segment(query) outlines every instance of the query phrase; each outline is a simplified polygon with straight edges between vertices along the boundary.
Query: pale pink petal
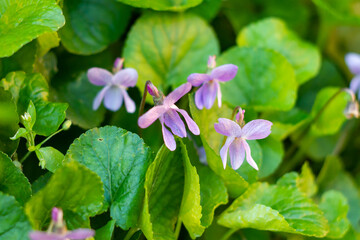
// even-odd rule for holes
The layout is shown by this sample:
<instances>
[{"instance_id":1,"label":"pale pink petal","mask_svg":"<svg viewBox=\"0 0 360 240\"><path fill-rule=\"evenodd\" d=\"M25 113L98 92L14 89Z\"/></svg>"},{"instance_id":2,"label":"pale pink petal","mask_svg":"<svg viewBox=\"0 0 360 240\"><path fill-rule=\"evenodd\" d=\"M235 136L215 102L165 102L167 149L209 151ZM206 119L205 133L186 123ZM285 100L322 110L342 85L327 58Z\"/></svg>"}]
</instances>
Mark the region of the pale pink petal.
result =
<instances>
[{"instance_id":1,"label":"pale pink petal","mask_svg":"<svg viewBox=\"0 0 360 240\"><path fill-rule=\"evenodd\" d=\"M167 97L165 97L164 101L164 105L171 106L175 103L182 97L191 90L192 86L189 82L186 83L181 85L170 93Z\"/></svg>"},{"instance_id":2,"label":"pale pink petal","mask_svg":"<svg viewBox=\"0 0 360 240\"><path fill-rule=\"evenodd\" d=\"M360 91L360 74L359 76L355 76L350 83L350 88L354 93L358 93L356 92Z\"/></svg>"},{"instance_id":3,"label":"pale pink petal","mask_svg":"<svg viewBox=\"0 0 360 240\"><path fill-rule=\"evenodd\" d=\"M233 137L228 137L224 145L221 149L220 152L220 156L222 160L224 169L226 168L227 162L227 155L230 144L233 142L235 138Z\"/></svg>"},{"instance_id":4,"label":"pale pink petal","mask_svg":"<svg viewBox=\"0 0 360 240\"><path fill-rule=\"evenodd\" d=\"M214 83L217 85L217 92L218 106L220 108L222 104L222 95L220 87L220 84L217 82Z\"/></svg>"},{"instance_id":5,"label":"pale pink petal","mask_svg":"<svg viewBox=\"0 0 360 240\"><path fill-rule=\"evenodd\" d=\"M90 229L78 229L71 231L66 234L66 238L73 239L71 240L76 240L85 239L94 236L95 232L94 230Z\"/></svg>"},{"instance_id":6,"label":"pale pink petal","mask_svg":"<svg viewBox=\"0 0 360 240\"><path fill-rule=\"evenodd\" d=\"M107 90L111 87L107 86L103 88L96 96L93 102L93 110L97 110L99 107L107 91Z\"/></svg>"},{"instance_id":7,"label":"pale pink petal","mask_svg":"<svg viewBox=\"0 0 360 240\"><path fill-rule=\"evenodd\" d=\"M174 137L170 131L166 129L163 118L161 116L160 120L162 127L162 131L164 143L167 148L171 151L174 151L176 148L176 143Z\"/></svg>"},{"instance_id":8,"label":"pale pink petal","mask_svg":"<svg viewBox=\"0 0 360 240\"><path fill-rule=\"evenodd\" d=\"M105 95L104 98L104 106L108 109L112 111L118 111L121 106L123 101L123 97L121 89L117 87L113 86L114 87L111 87L107 90Z\"/></svg>"},{"instance_id":9,"label":"pale pink petal","mask_svg":"<svg viewBox=\"0 0 360 240\"><path fill-rule=\"evenodd\" d=\"M136 70L132 68L128 68L120 70L116 73L112 80L114 84L120 85L126 87L134 87L136 84L138 78L138 74Z\"/></svg>"},{"instance_id":10,"label":"pale pink petal","mask_svg":"<svg viewBox=\"0 0 360 240\"><path fill-rule=\"evenodd\" d=\"M259 170L259 169L256 163L253 159L251 155L251 152L250 147L246 141L244 139L242 142L245 149L246 155L246 159L250 166L251 165L254 169Z\"/></svg>"},{"instance_id":11,"label":"pale pink petal","mask_svg":"<svg viewBox=\"0 0 360 240\"><path fill-rule=\"evenodd\" d=\"M224 118L220 118L218 119L219 123L214 124L215 131L221 134L229 137L230 136L239 137L241 134L241 129L239 125L235 122L231 120Z\"/></svg>"},{"instance_id":12,"label":"pale pink petal","mask_svg":"<svg viewBox=\"0 0 360 240\"><path fill-rule=\"evenodd\" d=\"M258 119L257 120L253 120L247 123L242 129L242 131L241 136L248 140L261 139L266 138L271 132L271 130L272 122L268 121L269 120Z\"/></svg>"},{"instance_id":13,"label":"pale pink petal","mask_svg":"<svg viewBox=\"0 0 360 240\"><path fill-rule=\"evenodd\" d=\"M203 91L205 88L205 87L203 84L195 93L195 104L197 107L197 108L201 110L202 108L203 110L204 105L202 100L203 98Z\"/></svg>"},{"instance_id":14,"label":"pale pink petal","mask_svg":"<svg viewBox=\"0 0 360 240\"><path fill-rule=\"evenodd\" d=\"M186 137L186 129L184 124L182 120L178 114L174 109L169 109L171 110L166 111L163 115L164 122L166 126L170 128L173 134L178 136L182 138L185 137Z\"/></svg>"},{"instance_id":15,"label":"pale pink petal","mask_svg":"<svg viewBox=\"0 0 360 240\"><path fill-rule=\"evenodd\" d=\"M65 236L58 234L52 233L48 233L39 231L29 232L29 236L31 240L65 240Z\"/></svg>"},{"instance_id":16,"label":"pale pink petal","mask_svg":"<svg viewBox=\"0 0 360 240\"><path fill-rule=\"evenodd\" d=\"M187 81L191 83L193 87L194 86L197 87L201 85L202 83L212 80L212 78L207 74L194 73L190 75L189 75L187 79Z\"/></svg>"},{"instance_id":17,"label":"pale pink petal","mask_svg":"<svg viewBox=\"0 0 360 240\"><path fill-rule=\"evenodd\" d=\"M122 94L124 98L125 106L128 113L134 113L136 109L135 102L131 99L126 90L122 89Z\"/></svg>"},{"instance_id":18,"label":"pale pink petal","mask_svg":"<svg viewBox=\"0 0 360 240\"><path fill-rule=\"evenodd\" d=\"M151 125L154 121L158 119L162 114L166 112L169 108L162 105L158 105L160 106L155 106L148 111L146 113L139 117L138 122L139 127L142 128L146 128Z\"/></svg>"},{"instance_id":19,"label":"pale pink petal","mask_svg":"<svg viewBox=\"0 0 360 240\"><path fill-rule=\"evenodd\" d=\"M199 127L198 126L195 122L189 115L185 110L180 109L176 109L176 111L178 111L183 116L190 131L195 135L199 135L200 133Z\"/></svg>"},{"instance_id":20,"label":"pale pink petal","mask_svg":"<svg viewBox=\"0 0 360 240\"><path fill-rule=\"evenodd\" d=\"M95 85L102 86L109 84L110 84L113 76L110 72L104 69L93 67L95 68L90 68L87 73L87 76L90 82Z\"/></svg>"},{"instance_id":21,"label":"pale pink petal","mask_svg":"<svg viewBox=\"0 0 360 240\"><path fill-rule=\"evenodd\" d=\"M235 170L237 170L242 164L244 160L245 156L245 150L243 142L246 141L237 137L232 143L229 148L229 152L231 163L232 168Z\"/></svg>"},{"instance_id":22,"label":"pale pink petal","mask_svg":"<svg viewBox=\"0 0 360 240\"><path fill-rule=\"evenodd\" d=\"M202 91L202 101L205 107L205 108L210 109L213 105L216 97L217 91L217 85L213 82L208 82L210 83L206 83L203 85L204 89Z\"/></svg>"},{"instance_id":23,"label":"pale pink petal","mask_svg":"<svg viewBox=\"0 0 360 240\"><path fill-rule=\"evenodd\" d=\"M345 61L350 71L354 74L360 74L360 54L354 53L347 53L345 57Z\"/></svg>"},{"instance_id":24,"label":"pale pink petal","mask_svg":"<svg viewBox=\"0 0 360 240\"><path fill-rule=\"evenodd\" d=\"M215 68L215 69L212 70L211 75L212 79L215 79L223 82L231 80L236 76L238 69L238 68L236 65L232 64L226 64Z\"/></svg>"}]
</instances>

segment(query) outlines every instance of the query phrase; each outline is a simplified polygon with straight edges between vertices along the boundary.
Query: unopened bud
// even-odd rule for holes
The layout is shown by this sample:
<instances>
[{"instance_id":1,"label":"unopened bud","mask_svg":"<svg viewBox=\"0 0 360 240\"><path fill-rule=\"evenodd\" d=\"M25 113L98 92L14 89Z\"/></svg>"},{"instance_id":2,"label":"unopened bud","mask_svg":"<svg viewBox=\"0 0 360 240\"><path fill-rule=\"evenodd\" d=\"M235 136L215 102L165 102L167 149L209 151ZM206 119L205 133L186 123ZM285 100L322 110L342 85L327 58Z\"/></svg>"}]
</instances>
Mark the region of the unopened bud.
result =
<instances>
[{"instance_id":1,"label":"unopened bud","mask_svg":"<svg viewBox=\"0 0 360 240\"><path fill-rule=\"evenodd\" d=\"M344 111L344 113L345 117L349 119L354 118L359 118L360 113L359 112L359 103L355 100L356 101L352 101L348 102L346 107Z\"/></svg>"},{"instance_id":2,"label":"unopened bud","mask_svg":"<svg viewBox=\"0 0 360 240\"><path fill-rule=\"evenodd\" d=\"M241 108L239 108L238 113L236 115L236 121L241 125L243 124L244 118L245 110L244 110Z\"/></svg>"},{"instance_id":3,"label":"unopened bud","mask_svg":"<svg viewBox=\"0 0 360 240\"><path fill-rule=\"evenodd\" d=\"M21 115L22 120L26 122L31 122L31 115L27 112L25 112L24 115Z\"/></svg>"},{"instance_id":4,"label":"unopened bud","mask_svg":"<svg viewBox=\"0 0 360 240\"><path fill-rule=\"evenodd\" d=\"M147 86L147 90L150 95L154 97L159 97L160 95L158 89L149 81L148 80Z\"/></svg>"},{"instance_id":5,"label":"unopened bud","mask_svg":"<svg viewBox=\"0 0 360 240\"><path fill-rule=\"evenodd\" d=\"M70 120L67 120L63 123L62 128L63 130L67 130L71 127L72 123Z\"/></svg>"},{"instance_id":6,"label":"unopened bud","mask_svg":"<svg viewBox=\"0 0 360 240\"><path fill-rule=\"evenodd\" d=\"M52 221L55 223L62 223L63 219L63 213L62 209L54 207L52 210Z\"/></svg>"},{"instance_id":7,"label":"unopened bud","mask_svg":"<svg viewBox=\"0 0 360 240\"><path fill-rule=\"evenodd\" d=\"M216 67L216 57L214 54L213 56L209 56L207 65L209 69L212 69Z\"/></svg>"},{"instance_id":8,"label":"unopened bud","mask_svg":"<svg viewBox=\"0 0 360 240\"><path fill-rule=\"evenodd\" d=\"M113 68L113 72L115 73L121 70L123 66L124 58L116 58L116 60L114 62Z\"/></svg>"}]
</instances>

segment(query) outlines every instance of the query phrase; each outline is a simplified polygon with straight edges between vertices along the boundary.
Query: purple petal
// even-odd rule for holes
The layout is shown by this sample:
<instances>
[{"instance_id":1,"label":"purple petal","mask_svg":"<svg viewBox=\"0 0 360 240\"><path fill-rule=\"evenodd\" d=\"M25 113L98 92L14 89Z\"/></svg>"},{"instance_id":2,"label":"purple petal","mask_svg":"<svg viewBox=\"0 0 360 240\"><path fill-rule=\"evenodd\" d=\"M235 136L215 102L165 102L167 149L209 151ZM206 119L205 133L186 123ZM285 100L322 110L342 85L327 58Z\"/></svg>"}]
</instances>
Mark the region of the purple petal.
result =
<instances>
[{"instance_id":1,"label":"purple petal","mask_svg":"<svg viewBox=\"0 0 360 240\"><path fill-rule=\"evenodd\" d=\"M182 97L191 90L192 86L191 84L187 82L188 83L183 84L174 90L166 97L165 97L164 101L164 105L171 106L175 103Z\"/></svg>"},{"instance_id":2,"label":"purple petal","mask_svg":"<svg viewBox=\"0 0 360 240\"><path fill-rule=\"evenodd\" d=\"M138 122L139 127L143 128L147 128L149 126L156 120L164 113L169 109L168 107L161 105L157 106L155 106L148 111L146 113L139 117Z\"/></svg>"},{"instance_id":3,"label":"purple petal","mask_svg":"<svg viewBox=\"0 0 360 240\"><path fill-rule=\"evenodd\" d=\"M233 141L229 148L229 152L231 163L232 168L235 170L237 170L242 164L244 160L245 156L245 152L244 143L242 143L246 140L240 139L238 138Z\"/></svg>"},{"instance_id":4,"label":"purple petal","mask_svg":"<svg viewBox=\"0 0 360 240\"><path fill-rule=\"evenodd\" d=\"M360 91L360 76L356 76L351 80L350 85L350 89L355 93L359 91Z\"/></svg>"},{"instance_id":5,"label":"purple petal","mask_svg":"<svg viewBox=\"0 0 360 240\"><path fill-rule=\"evenodd\" d=\"M95 67L90 69L89 69L87 73L87 76L90 82L95 85L102 86L109 84L111 82L113 75L108 71L104 69Z\"/></svg>"},{"instance_id":6,"label":"purple petal","mask_svg":"<svg viewBox=\"0 0 360 240\"><path fill-rule=\"evenodd\" d=\"M218 119L219 123L214 124L215 131L221 134L229 137L231 136L235 137L239 137L240 136L242 131L239 125L235 122L231 120L224 118L220 118Z\"/></svg>"},{"instance_id":7,"label":"purple petal","mask_svg":"<svg viewBox=\"0 0 360 240\"><path fill-rule=\"evenodd\" d=\"M178 114L174 109L170 109L163 114L163 117L165 125L169 127L173 133L173 134L178 136L182 138L185 137L186 137L186 131L185 126L182 120Z\"/></svg>"},{"instance_id":8,"label":"purple petal","mask_svg":"<svg viewBox=\"0 0 360 240\"><path fill-rule=\"evenodd\" d=\"M125 106L128 113L134 113L136 109L136 107L134 101L131 99L126 90L122 89L122 94L124 98Z\"/></svg>"},{"instance_id":9,"label":"purple petal","mask_svg":"<svg viewBox=\"0 0 360 240\"><path fill-rule=\"evenodd\" d=\"M220 152L220 156L222 160L224 169L226 169L227 161L227 154L230 144L233 142L235 138L233 137L228 137L224 145L221 149Z\"/></svg>"},{"instance_id":10,"label":"purple petal","mask_svg":"<svg viewBox=\"0 0 360 240\"><path fill-rule=\"evenodd\" d=\"M213 82L209 82L211 83L206 83L203 85L204 89L202 91L202 101L205 107L205 108L210 109L213 105L216 97L217 91L217 85Z\"/></svg>"},{"instance_id":11,"label":"purple petal","mask_svg":"<svg viewBox=\"0 0 360 240\"><path fill-rule=\"evenodd\" d=\"M68 238L74 240L85 239L94 236L95 232L94 230L90 229L77 229L72 231L71 231L66 234L66 238Z\"/></svg>"},{"instance_id":12,"label":"purple petal","mask_svg":"<svg viewBox=\"0 0 360 240\"><path fill-rule=\"evenodd\" d=\"M164 125L164 121L161 116L160 120L162 127L162 131L164 143L167 148L171 151L174 151L176 148L176 143L174 137L170 131L166 129L166 127Z\"/></svg>"},{"instance_id":13,"label":"purple petal","mask_svg":"<svg viewBox=\"0 0 360 240\"><path fill-rule=\"evenodd\" d=\"M354 53L347 53L345 57L345 61L350 71L354 74L360 74L360 54Z\"/></svg>"},{"instance_id":14,"label":"purple petal","mask_svg":"<svg viewBox=\"0 0 360 240\"><path fill-rule=\"evenodd\" d=\"M250 166L251 165L254 169L259 170L259 169L256 163L253 159L251 155L251 152L250 147L246 141L244 139L242 142L244 146L246 154L246 159Z\"/></svg>"},{"instance_id":15,"label":"purple petal","mask_svg":"<svg viewBox=\"0 0 360 240\"><path fill-rule=\"evenodd\" d=\"M53 233L48 233L39 231L29 232L29 236L31 240L65 240L65 237L66 236Z\"/></svg>"},{"instance_id":16,"label":"purple petal","mask_svg":"<svg viewBox=\"0 0 360 240\"><path fill-rule=\"evenodd\" d=\"M189 75L187 79L187 81L191 83L193 87L194 86L197 87L201 85L202 83L207 82L213 79L207 74L194 73L190 75Z\"/></svg>"},{"instance_id":17,"label":"purple petal","mask_svg":"<svg viewBox=\"0 0 360 240\"><path fill-rule=\"evenodd\" d=\"M197 107L197 108L201 110L204 107L202 99L203 99L203 90L205 89L205 85L201 86L195 93L195 104Z\"/></svg>"},{"instance_id":18,"label":"purple petal","mask_svg":"<svg viewBox=\"0 0 360 240\"><path fill-rule=\"evenodd\" d=\"M123 101L123 97L121 89L117 87L113 86L107 90L107 91L104 98L104 106L108 109L112 111L117 111L121 106Z\"/></svg>"},{"instance_id":19,"label":"purple petal","mask_svg":"<svg viewBox=\"0 0 360 240\"><path fill-rule=\"evenodd\" d=\"M199 127L198 126L185 110L180 109L176 109L176 111L178 111L183 116L190 131L195 135L199 135L200 133Z\"/></svg>"},{"instance_id":20,"label":"purple petal","mask_svg":"<svg viewBox=\"0 0 360 240\"><path fill-rule=\"evenodd\" d=\"M217 82L214 83L217 85L217 92L218 106L220 108L222 104L222 95L220 87L220 84Z\"/></svg>"},{"instance_id":21,"label":"purple petal","mask_svg":"<svg viewBox=\"0 0 360 240\"><path fill-rule=\"evenodd\" d=\"M226 64L215 68L215 69L212 70L211 75L212 78L215 79L219 81L227 81L231 80L236 76L238 69L239 68L235 65L231 64Z\"/></svg>"},{"instance_id":22,"label":"purple petal","mask_svg":"<svg viewBox=\"0 0 360 240\"><path fill-rule=\"evenodd\" d=\"M258 119L257 120L253 120L247 123L242 129L242 131L241 136L248 140L261 139L266 138L271 132L271 130L272 122L268 121L269 120Z\"/></svg>"},{"instance_id":23,"label":"purple petal","mask_svg":"<svg viewBox=\"0 0 360 240\"><path fill-rule=\"evenodd\" d=\"M111 86L107 86L103 88L96 96L93 102L93 110L97 110L99 107L106 93L110 87Z\"/></svg>"},{"instance_id":24,"label":"purple petal","mask_svg":"<svg viewBox=\"0 0 360 240\"><path fill-rule=\"evenodd\" d=\"M132 68L127 68L122 70L121 70L115 74L115 75L112 80L114 84L116 84L120 85L124 87L134 87L136 84L138 78L138 74L136 70Z\"/></svg>"}]
</instances>

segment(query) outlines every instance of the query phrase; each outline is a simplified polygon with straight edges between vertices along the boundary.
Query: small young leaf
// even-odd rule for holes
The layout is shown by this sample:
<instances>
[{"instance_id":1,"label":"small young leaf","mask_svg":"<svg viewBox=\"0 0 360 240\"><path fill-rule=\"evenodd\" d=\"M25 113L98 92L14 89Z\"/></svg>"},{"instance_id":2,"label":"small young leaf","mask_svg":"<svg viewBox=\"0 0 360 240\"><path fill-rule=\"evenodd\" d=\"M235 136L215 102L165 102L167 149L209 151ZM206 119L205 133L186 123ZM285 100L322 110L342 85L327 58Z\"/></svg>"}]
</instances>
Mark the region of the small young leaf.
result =
<instances>
[{"instance_id":1,"label":"small young leaf","mask_svg":"<svg viewBox=\"0 0 360 240\"><path fill-rule=\"evenodd\" d=\"M35 151L35 152L40 162L40 166L43 168L45 168L52 172L54 172L59 168L61 167L64 159L64 155L56 149L52 147L42 147Z\"/></svg>"},{"instance_id":2,"label":"small young leaf","mask_svg":"<svg viewBox=\"0 0 360 240\"><path fill-rule=\"evenodd\" d=\"M184 0L180 1L168 0L156 0L158 1L144 0L141 1L137 0L117 0L119 1L126 4L136 7L143 8L151 8L158 11L180 11L185 9L191 7L195 6L201 3L204 0Z\"/></svg>"},{"instance_id":3,"label":"small young leaf","mask_svg":"<svg viewBox=\"0 0 360 240\"><path fill-rule=\"evenodd\" d=\"M25 128L19 128L18 130L13 137L9 138L12 140L16 140L20 138L20 137L24 137L26 135L27 131Z\"/></svg>"}]
</instances>

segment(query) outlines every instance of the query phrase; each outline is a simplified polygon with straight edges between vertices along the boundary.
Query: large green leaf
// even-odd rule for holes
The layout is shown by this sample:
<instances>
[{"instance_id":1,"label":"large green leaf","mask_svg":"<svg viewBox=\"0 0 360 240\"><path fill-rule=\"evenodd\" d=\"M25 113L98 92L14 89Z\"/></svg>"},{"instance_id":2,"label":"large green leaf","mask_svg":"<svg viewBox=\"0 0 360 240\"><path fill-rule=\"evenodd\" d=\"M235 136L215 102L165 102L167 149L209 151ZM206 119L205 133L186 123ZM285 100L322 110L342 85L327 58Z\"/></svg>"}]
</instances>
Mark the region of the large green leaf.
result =
<instances>
[{"instance_id":1,"label":"large green leaf","mask_svg":"<svg viewBox=\"0 0 360 240\"><path fill-rule=\"evenodd\" d=\"M31 226L26 217L20 204L16 201L14 197L4 194L0 191L0 240L25 240L29 239L28 235L31 230Z\"/></svg>"},{"instance_id":2,"label":"large green leaf","mask_svg":"<svg viewBox=\"0 0 360 240\"><path fill-rule=\"evenodd\" d=\"M59 168L61 167L64 159L64 155L56 149L52 147L42 147L38 149L35 152L40 162L40 165L44 168L48 169L49 171L54 172Z\"/></svg>"},{"instance_id":3,"label":"large green leaf","mask_svg":"<svg viewBox=\"0 0 360 240\"><path fill-rule=\"evenodd\" d=\"M0 152L0 191L9 195L13 195L20 204L24 205L26 201L30 198L31 194L31 186L28 180L21 171L20 169L15 166L10 158L4 154L5 153Z\"/></svg>"},{"instance_id":4,"label":"large green leaf","mask_svg":"<svg viewBox=\"0 0 360 240\"><path fill-rule=\"evenodd\" d=\"M261 230L265 230L279 232L295 233L308 236L323 237L328 233L329 229L328 223L321 210L308 198L297 189L292 186L287 186L269 185L266 183L255 183L241 196L235 200L231 206L221 214L218 223L229 228L253 228Z\"/></svg>"},{"instance_id":5,"label":"large green leaf","mask_svg":"<svg viewBox=\"0 0 360 240\"><path fill-rule=\"evenodd\" d=\"M243 29L237 37L237 44L240 46L245 46L260 47L274 50L282 54L292 65L295 71L296 79L299 84L301 84L313 77L318 73L320 66L320 54L315 46L307 42L301 40L295 33L290 30L282 20L275 18L268 18L252 24Z\"/></svg>"},{"instance_id":6,"label":"large green leaf","mask_svg":"<svg viewBox=\"0 0 360 240\"><path fill-rule=\"evenodd\" d=\"M259 177L262 178L266 177L272 174L278 167L282 161L284 154L284 147L282 142L273 138L272 135L258 142L261 148L262 152L262 163L261 167L259 171Z\"/></svg>"},{"instance_id":7,"label":"large green leaf","mask_svg":"<svg viewBox=\"0 0 360 240\"><path fill-rule=\"evenodd\" d=\"M68 106L68 104L48 102L49 88L48 84L41 74L26 74L23 72L11 72L0 83L4 88L12 93L14 99L17 104L17 110L19 115L23 115L28 106L30 100L35 104L37 120L33 129L37 134L47 136L56 131L64 120L66 115L65 112Z\"/></svg>"},{"instance_id":8,"label":"large green leaf","mask_svg":"<svg viewBox=\"0 0 360 240\"><path fill-rule=\"evenodd\" d=\"M191 7L195 6L201 3L204 0L180 0L182 1L174 0L159 0L155 1L149 0L117 0L119 1L126 4L136 7L143 8L151 8L155 10L162 11L169 11L167 10L174 11L178 11Z\"/></svg>"},{"instance_id":9,"label":"large green leaf","mask_svg":"<svg viewBox=\"0 0 360 240\"><path fill-rule=\"evenodd\" d=\"M46 223L50 218L51 209L56 206L63 209L65 214L64 218L68 220L69 226L74 226L74 221L79 221L79 217L84 221L91 216L95 216L102 208L104 196L104 192L100 178L96 174L80 164L76 162L71 162L58 169L51 177L46 186L37 192L25 205L25 211L31 223L35 229L42 229Z\"/></svg>"},{"instance_id":10,"label":"large green leaf","mask_svg":"<svg viewBox=\"0 0 360 240\"><path fill-rule=\"evenodd\" d=\"M345 92L339 92L342 91L338 88L333 87L329 87L321 90L318 94L314 103L311 114L315 122L313 123L311 128L312 134L317 135L328 135L336 133L340 128L342 124L346 121L346 117L343 113L346 107L347 103L350 99L350 96Z\"/></svg>"},{"instance_id":11,"label":"large green leaf","mask_svg":"<svg viewBox=\"0 0 360 240\"><path fill-rule=\"evenodd\" d=\"M349 204L348 206L347 200L340 192L331 190L324 193L321 198L321 201L319 205L320 209L324 212L325 216L328 220L330 229L329 233L327 235L328 238L342 238L346 233L349 229L350 225L348 218L347 220L347 215L349 208Z\"/></svg>"},{"instance_id":12,"label":"large green leaf","mask_svg":"<svg viewBox=\"0 0 360 240\"><path fill-rule=\"evenodd\" d=\"M112 218L116 220L118 226L124 229L136 226L144 194L143 187L146 171L152 159L150 148L146 146L141 138L137 135L117 127L106 126L102 128L96 128L88 131L75 140L67 152L65 162L73 160L79 162L98 174L101 178L104 184L106 204L110 204L110 213Z\"/></svg>"},{"instance_id":13,"label":"large green leaf","mask_svg":"<svg viewBox=\"0 0 360 240\"><path fill-rule=\"evenodd\" d=\"M82 54L87 55L99 52L103 50L111 43L117 40L124 31L130 18L130 8L117 2L114 0L63 0L63 6L64 14L67 22L63 29L60 30L60 34L61 40L66 49L71 52L77 54Z\"/></svg>"},{"instance_id":14,"label":"large green leaf","mask_svg":"<svg viewBox=\"0 0 360 240\"><path fill-rule=\"evenodd\" d=\"M19 128L18 124L19 122L19 118L17 114L15 102L12 99L12 95L10 92L6 91L0 86L0 143L0 151L4 152L10 156L14 153L18 146L20 140L11 140L10 137L13 137Z\"/></svg>"},{"instance_id":15,"label":"large green leaf","mask_svg":"<svg viewBox=\"0 0 360 240\"><path fill-rule=\"evenodd\" d=\"M139 69L139 80L137 85L142 92L145 82L150 79L157 87L165 90L170 86L175 87L187 81L187 77L192 73L203 72L206 70L208 56L218 54L219 50L218 42L213 31L205 21L199 17L191 14L151 13L146 13L135 23L130 32L127 39L124 50L125 63L127 67L131 67L138 69L141 65L141 72Z\"/></svg>"},{"instance_id":16,"label":"large green leaf","mask_svg":"<svg viewBox=\"0 0 360 240\"><path fill-rule=\"evenodd\" d=\"M56 4L55 0L36 0L32 1L22 0L10 0L6 1L2 1L0 5L0 57L6 57L10 56L25 44L29 42L44 33L56 31L64 25L65 21L60 7Z\"/></svg>"},{"instance_id":17,"label":"large green leaf","mask_svg":"<svg viewBox=\"0 0 360 240\"><path fill-rule=\"evenodd\" d=\"M271 50L249 47L233 47L221 55L218 60L218 65L230 63L237 65L239 67L236 77L232 80L221 85L223 100L233 106L253 107L257 110L289 110L295 105L297 86L294 70L290 63L280 54Z\"/></svg>"}]
</instances>

